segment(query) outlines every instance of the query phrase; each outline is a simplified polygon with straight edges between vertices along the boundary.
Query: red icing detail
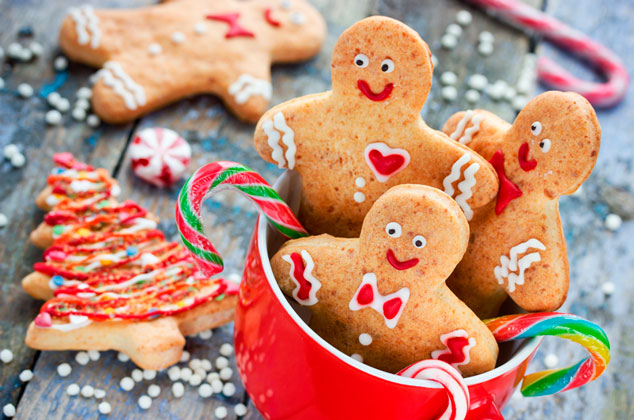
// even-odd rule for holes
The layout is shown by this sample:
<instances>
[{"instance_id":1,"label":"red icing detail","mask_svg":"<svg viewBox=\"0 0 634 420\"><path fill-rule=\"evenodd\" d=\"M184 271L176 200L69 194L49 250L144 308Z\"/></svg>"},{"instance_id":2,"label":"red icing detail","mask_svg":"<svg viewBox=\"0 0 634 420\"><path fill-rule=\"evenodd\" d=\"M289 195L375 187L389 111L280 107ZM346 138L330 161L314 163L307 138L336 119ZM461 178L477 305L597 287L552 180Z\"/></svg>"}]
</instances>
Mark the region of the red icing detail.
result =
<instances>
[{"instance_id":1,"label":"red icing detail","mask_svg":"<svg viewBox=\"0 0 634 420\"><path fill-rule=\"evenodd\" d=\"M489 161L497 173L499 180L499 187L495 211L497 215L501 214L507 205L514 199L522 196L522 191L511 181L506 176L504 165L504 156L501 150L497 150Z\"/></svg>"},{"instance_id":2,"label":"red icing detail","mask_svg":"<svg viewBox=\"0 0 634 420\"><path fill-rule=\"evenodd\" d=\"M406 161L404 156L400 154L394 154L384 155L378 150L374 149L369 152L368 156L373 165L377 172L385 176L388 176L397 172L402 168Z\"/></svg>"},{"instance_id":3,"label":"red icing detail","mask_svg":"<svg viewBox=\"0 0 634 420\"><path fill-rule=\"evenodd\" d=\"M51 315L47 312L43 312L39 314L38 314L34 320L35 325L39 327L47 328L52 326L52 322Z\"/></svg>"},{"instance_id":4,"label":"red icing detail","mask_svg":"<svg viewBox=\"0 0 634 420\"><path fill-rule=\"evenodd\" d=\"M389 83L385 86L381 92L375 94L371 89L369 85L366 81L360 79L357 83L358 88L365 96L371 100L376 101L383 101L389 97L394 87L393 83Z\"/></svg>"},{"instance_id":5,"label":"red icing detail","mask_svg":"<svg viewBox=\"0 0 634 420\"><path fill-rule=\"evenodd\" d=\"M520 147L518 151L518 159L520 166L523 170L527 172L533 170L537 165L537 161L534 159L530 160L528 159L530 152L530 148L527 142L524 142Z\"/></svg>"},{"instance_id":6,"label":"red icing detail","mask_svg":"<svg viewBox=\"0 0 634 420\"><path fill-rule=\"evenodd\" d=\"M403 261L399 261L396 257L394 253L391 249L388 249L387 254L387 259L390 264L397 270L405 270L413 267L418 264L419 260L417 258L413 258L408 260Z\"/></svg>"},{"instance_id":7,"label":"red icing detail","mask_svg":"<svg viewBox=\"0 0 634 420\"><path fill-rule=\"evenodd\" d=\"M280 27L282 23L271 16L272 10L271 8L267 8L264 13L265 18L267 22L271 25L275 27Z\"/></svg>"},{"instance_id":8,"label":"red icing detail","mask_svg":"<svg viewBox=\"0 0 634 420\"><path fill-rule=\"evenodd\" d=\"M464 337L452 337L447 340L447 347L450 353L445 353L440 355L437 359L445 362L450 364L459 363L463 363L466 358L464 348L468 346L469 342L468 338Z\"/></svg>"},{"instance_id":9,"label":"red icing detail","mask_svg":"<svg viewBox=\"0 0 634 420\"><path fill-rule=\"evenodd\" d=\"M374 299L373 291L371 285L367 284L362 287L357 296L357 302L361 305L369 305Z\"/></svg>"},{"instance_id":10,"label":"red icing detail","mask_svg":"<svg viewBox=\"0 0 634 420\"><path fill-rule=\"evenodd\" d=\"M387 301L383 304L383 312L384 316L388 319L392 319L396 317L402 305L402 301L400 297L396 297Z\"/></svg>"},{"instance_id":11,"label":"red icing detail","mask_svg":"<svg viewBox=\"0 0 634 420\"><path fill-rule=\"evenodd\" d=\"M306 300L309 298L309 294L312 287L312 285L309 281L305 279L304 275L305 267L302 257L299 253L292 253L290 256L294 264L294 269L293 276L295 280L299 283L300 287L297 294L297 297L302 300Z\"/></svg>"},{"instance_id":12,"label":"red icing detail","mask_svg":"<svg viewBox=\"0 0 634 420\"><path fill-rule=\"evenodd\" d=\"M240 13L232 13L212 15L207 15L206 18L208 19L225 22L230 25L228 32L225 34L225 38L240 37L238 36L249 37L256 37L253 33L242 27L238 22L240 17Z\"/></svg>"},{"instance_id":13,"label":"red icing detail","mask_svg":"<svg viewBox=\"0 0 634 420\"><path fill-rule=\"evenodd\" d=\"M93 170L93 167L84 163L75 161L75 160L72 154L68 152L61 152L63 153L58 153L53 156L54 161L57 165L65 167L69 169L85 170L89 170L89 171Z\"/></svg>"}]
</instances>

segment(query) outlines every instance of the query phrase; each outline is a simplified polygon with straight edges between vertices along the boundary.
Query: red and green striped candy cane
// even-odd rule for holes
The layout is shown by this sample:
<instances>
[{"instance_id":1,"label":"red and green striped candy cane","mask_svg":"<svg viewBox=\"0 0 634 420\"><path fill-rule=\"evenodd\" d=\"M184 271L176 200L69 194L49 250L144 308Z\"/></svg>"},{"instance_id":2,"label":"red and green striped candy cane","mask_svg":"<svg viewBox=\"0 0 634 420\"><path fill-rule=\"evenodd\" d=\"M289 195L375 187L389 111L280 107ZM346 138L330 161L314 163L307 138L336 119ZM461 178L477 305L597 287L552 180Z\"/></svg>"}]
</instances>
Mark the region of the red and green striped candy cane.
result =
<instances>
[{"instance_id":1,"label":"red and green striped candy cane","mask_svg":"<svg viewBox=\"0 0 634 420\"><path fill-rule=\"evenodd\" d=\"M203 202L207 196L224 189L229 188L239 191L253 202L259 210L276 229L286 237L291 239L307 236L308 234L286 203L282 200L274 189L257 173L251 169L241 164L228 161L218 161L202 166L188 179L180 191L176 208L176 223L184 244L191 254L205 275L210 276L221 272L224 266L222 258L210 240L205 237L200 211Z\"/></svg>"}]
</instances>

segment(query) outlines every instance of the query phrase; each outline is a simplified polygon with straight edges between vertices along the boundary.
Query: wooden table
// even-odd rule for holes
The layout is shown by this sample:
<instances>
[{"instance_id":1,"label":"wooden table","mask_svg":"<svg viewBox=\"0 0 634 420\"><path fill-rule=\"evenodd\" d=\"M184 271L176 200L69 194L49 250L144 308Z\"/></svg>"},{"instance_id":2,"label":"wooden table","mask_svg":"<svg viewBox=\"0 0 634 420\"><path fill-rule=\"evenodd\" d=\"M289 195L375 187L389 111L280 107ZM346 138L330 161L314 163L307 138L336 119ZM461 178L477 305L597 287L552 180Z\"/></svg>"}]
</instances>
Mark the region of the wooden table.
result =
<instances>
[{"instance_id":1,"label":"wooden table","mask_svg":"<svg viewBox=\"0 0 634 420\"><path fill-rule=\"evenodd\" d=\"M120 379L130 374L134 365L117 361L115 352L102 352L100 359L82 367L74 361L74 352L39 352L26 348L23 341L27 326L42 305L22 291L19 280L30 271L33 263L41 259L41 251L29 243L28 234L43 218L32 202L53 165L51 158L54 152L71 151L77 158L109 169L122 185L123 197L135 199L163 218L160 225L170 239L177 236L172 212L180 185L168 190L159 190L142 183L133 176L125 152L131 136L137 129L154 126L170 127L182 133L192 144L194 157L191 169L220 158L248 163L272 182L281 171L261 160L252 145L253 126L238 122L213 96L187 99L127 125L90 128L65 116L64 126L48 127L43 120L48 107L42 98L18 99L14 88L23 81L39 89L56 78L51 62L57 54L56 33L67 7L80 1L22 0L0 0L0 45L5 47L16 39L18 29L29 24L46 50L41 58L29 64L0 64L0 75L6 80L6 88L0 92L0 148L9 143L18 144L28 159L23 169L15 169L6 161L0 163L0 211L9 217L9 225L0 231L0 348L11 348L16 358L0 370L0 403L17 405L19 419L97 418L97 400L66 396L66 387L73 382L105 389L113 410L110 418L122 419L151 418L212 418L215 406L229 406L229 418L234 418L232 406L239 402L250 403L236 375L237 394L230 398L213 397L204 400L188 385L184 398L174 399L169 390L171 383L163 371L155 381L146 381L127 393L118 388ZM634 115L631 93L618 108L599 111L604 140L597 167L579 195L562 199L561 207L571 263L571 291L564 309L599 322L609 334L613 346L611 367L601 379L583 388L553 397L528 399L513 398L504 415L514 419L634 419L632 380L634 373L633 293L634 269L634 223L628 221L615 233L604 228L605 215L614 212L629 220L634 216L632 135ZM273 68L274 103L330 88L330 53L339 34L352 23L371 14L382 14L401 19L418 31L430 45L439 62L430 99L422 112L425 120L436 129L455 111L472 107L463 99L468 75L482 72L492 81L500 78L511 84L516 83L526 52L559 56L561 52L497 21L457 0L389 0L344 2L333 0L314 0L328 21L329 35L320 55L308 63ZM631 24L634 8L629 0L529 0L534 4L612 47L633 69L634 35ZM238 197L230 196L211 217L214 228L210 234L224 252L230 272L238 272L256 213ZM459 9L472 10L475 20L465 31L457 48L451 51L441 49L440 38ZM189 338L187 348L195 357L215 359L220 344L231 340L231 325L216 331L212 339ZM531 369L542 369L544 355L555 352L563 364L581 355L577 347L547 338ZM62 95L72 99L78 87L87 85L92 69L71 63L68 79L59 90ZM458 74L458 101L448 103L441 98L438 76L447 69ZM495 53L486 59L476 52L477 34L484 29L495 34ZM161 385L162 393L149 410L143 412L135 402L151 382ZM476 106L491 110L510 121L515 114L508 102L492 102L485 94ZM92 0L96 7L142 6L151 0ZM65 360L73 366L71 377L59 378L55 367ZM30 367L36 375L26 386L19 381L18 373ZM601 285L609 281L616 285L616 293L606 299ZM566 58L565 63L587 77L594 77L591 72ZM245 419L261 419L252 404Z\"/></svg>"}]
</instances>

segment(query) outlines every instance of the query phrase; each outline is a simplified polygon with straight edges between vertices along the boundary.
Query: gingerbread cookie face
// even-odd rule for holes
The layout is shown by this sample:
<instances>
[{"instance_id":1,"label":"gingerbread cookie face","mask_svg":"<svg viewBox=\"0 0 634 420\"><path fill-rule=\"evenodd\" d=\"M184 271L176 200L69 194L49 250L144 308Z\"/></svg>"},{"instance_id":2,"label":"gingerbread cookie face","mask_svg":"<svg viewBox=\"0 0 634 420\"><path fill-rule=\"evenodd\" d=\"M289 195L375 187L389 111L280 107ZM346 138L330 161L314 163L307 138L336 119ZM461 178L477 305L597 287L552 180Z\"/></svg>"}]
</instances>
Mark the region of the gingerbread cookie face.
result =
<instances>
[{"instance_id":1,"label":"gingerbread cookie face","mask_svg":"<svg viewBox=\"0 0 634 420\"><path fill-rule=\"evenodd\" d=\"M292 100L274 107L262 117L254 135L255 146L264 159L279 166L295 170L302 175L302 195L299 218L311 233L331 233L339 236L354 237L359 235L364 217L377 199L391 187L402 184L417 183L442 189L456 200L469 220L474 210L493 199L498 185L494 170L484 159L440 132L430 129L419 116L431 87L432 66L428 47L416 32L400 22L389 18L377 16L357 22L342 34L335 47L332 62L333 90Z\"/></svg>"},{"instance_id":2,"label":"gingerbread cookie face","mask_svg":"<svg viewBox=\"0 0 634 420\"><path fill-rule=\"evenodd\" d=\"M433 357L452 363L467 376L494 368L497 355L497 346L491 334L473 313L449 291L444 282L464 253L468 243L469 228L461 209L450 197L433 188L416 185L402 185L390 189L375 203L365 219L360 239L344 239L324 235L289 241L276 253L271 262L274 273L282 290L298 303L309 308L313 313L311 327L334 346L358 360L386 371L395 372L417 361Z\"/></svg>"},{"instance_id":3,"label":"gingerbread cookie face","mask_svg":"<svg viewBox=\"0 0 634 420\"><path fill-rule=\"evenodd\" d=\"M265 110L271 97L270 66L273 62L293 62L303 60L317 54L325 36L325 23L317 11L306 0L267 0L258 2L179 0L132 10L94 10L89 5L71 9L60 31L60 46L70 58L102 69L97 73L93 96L93 108L107 122L129 121L166 104L187 96L203 93L217 94L241 119L254 122Z\"/></svg>"},{"instance_id":4,"label":"gingerbread cookie face","mask_svg":"<svg viewBox=\"0 0 634 420\"><path fill-rule=\"evenodd\" d=\"M494 317L508 294L523 309L531 311L552 311L560 307L566 299L569 283L569 273L565 242L558 210L559 196L575 191L589 175L597 159L600 142L600 129L593 109L585 99L574 93L548 92L535 98L521 112L512 126L486 111L478 110L454 115L442 129L457 140L465 136L469 137L468 145L491 162L497 172L500 183L497 200L484 208L477 211L471 223L472 239L466 254L448 281L451 289L481 317Z\"/></svg>"}]
</instances>

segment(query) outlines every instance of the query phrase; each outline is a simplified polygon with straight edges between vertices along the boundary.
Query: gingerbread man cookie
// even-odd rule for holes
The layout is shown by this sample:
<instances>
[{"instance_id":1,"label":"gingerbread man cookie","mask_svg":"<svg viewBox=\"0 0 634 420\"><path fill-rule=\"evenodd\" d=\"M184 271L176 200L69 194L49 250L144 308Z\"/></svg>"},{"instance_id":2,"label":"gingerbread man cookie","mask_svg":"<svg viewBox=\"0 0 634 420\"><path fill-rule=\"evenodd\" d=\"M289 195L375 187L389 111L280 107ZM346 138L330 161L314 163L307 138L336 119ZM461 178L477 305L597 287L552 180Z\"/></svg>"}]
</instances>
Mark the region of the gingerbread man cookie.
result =
<instances>
[{"instance_id":1,"label":"gingerbread man cookie","mask_svg":"<svg viewBox=\"0 0 634 420\"><path fill-rule=\"evenodd\" d=\"M340 350L372 366L394 373L415 362L433 357L452 364L467 376L494 369L499 349L491 333L472 311L453 294L444 283L468 247L469 226L461 209L449 196L432 187L407 184L394 187L378 199L367 214L359 238L340 238L324 235L288 241L272 258L271 264L276 278L282 290L300 304L312 309L311 328Z\"/></svg>"},{"instance_id":2,"label":"gingerbread man cookie","mask_svg":"<svg viewBox=\"0 0 634 420\"><path fill-rule=\"evenodd\" d=\"M575 93L547 92L536 97L520 113L512 126L489 112L480 110L457 113L449 119L443 130L456 140L461 141L490 161L498 173L500 184L497 200L476 211L471 224L471 241L465 256L448 281L450 288L481 317L496 316L507 294L521 307L529 311L551 311L561 307L567 295L569 280L569 270L565 243L558 208L559 196L573 193L591 173L599 152L601 130L595 112L587 100Z\"/></svg>"},{"instance_id":3,"label":"gingerbread man cookie","mask_svg":"<svg viewBox=\"0 0 634 420\"><path fill-rule=\"evenodd\" d=\"M258 123L254 137L257 150L265 160L299 172L302 176L302 196L299 217L306 228L314 234L327 232L339 236L351 237L358 236L365 215L377 198L395 184L412 183L434 186L454 197L469 218L475 209L494 199L497 183L494 170L486 161L466 147L451 141L444 133L429 128L419 115L431 88L432 68L429 48L415 31L398 21L385 17L371 17L354 24L343 33L335 46L332 61L332 91L301 97L279 105L268 111Z\"/></svg>"},{"instance_id":4,"label":"gingerbread man cookie","mask_svg":"<svg viewBox=\"0 0 634 420\"><path fill-rule=\"evenodd\" d=\"M71 9L60 30L59 43L65 54L72 59L102 69L97 72L97 81L93 89L92 104L94 110L103 120L113 123L126 122L182 98L197 94L208 93L218 95L238 117L246 121L255 122L267 108L271 95L270 67L272 63L296 62L312 57L318 52L325 37L326 30L323 18L306 0L263 0L259 1L215 0L179 0L132 10L94 10L89 5Z\"/></svg>"}]
</instances>

